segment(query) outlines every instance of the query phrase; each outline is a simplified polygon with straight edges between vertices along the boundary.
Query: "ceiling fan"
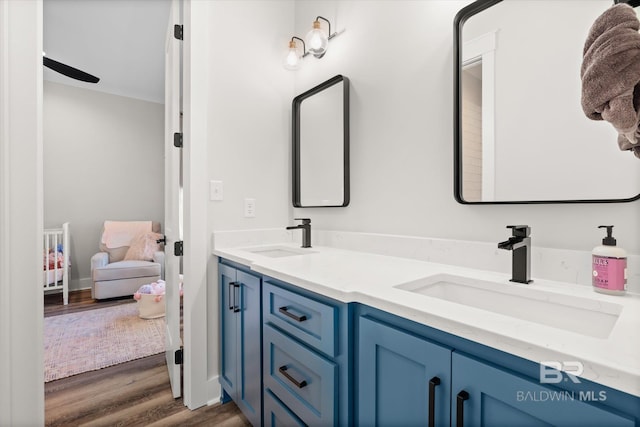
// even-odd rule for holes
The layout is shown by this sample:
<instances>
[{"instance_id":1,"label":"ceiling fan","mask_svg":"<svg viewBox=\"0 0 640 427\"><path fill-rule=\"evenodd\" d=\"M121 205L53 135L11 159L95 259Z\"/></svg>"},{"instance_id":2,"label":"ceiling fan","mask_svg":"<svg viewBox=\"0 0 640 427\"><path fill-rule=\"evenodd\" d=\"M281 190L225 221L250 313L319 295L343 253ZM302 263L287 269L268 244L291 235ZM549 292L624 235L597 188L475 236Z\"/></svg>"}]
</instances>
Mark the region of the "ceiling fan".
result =
<instances>
[{"instance_id":1,"label":"ceiling fan","mask_svg":"<svg viewBox=\"0 0 640 427\"><path fill-rule=\"evenodd\" d=\"M73 79L85 82L94 83L98 83L100 79L97 77L75 68L54 60L45 56L43 52L43 65L55 71Z\"/></svg>"}]
</instances>

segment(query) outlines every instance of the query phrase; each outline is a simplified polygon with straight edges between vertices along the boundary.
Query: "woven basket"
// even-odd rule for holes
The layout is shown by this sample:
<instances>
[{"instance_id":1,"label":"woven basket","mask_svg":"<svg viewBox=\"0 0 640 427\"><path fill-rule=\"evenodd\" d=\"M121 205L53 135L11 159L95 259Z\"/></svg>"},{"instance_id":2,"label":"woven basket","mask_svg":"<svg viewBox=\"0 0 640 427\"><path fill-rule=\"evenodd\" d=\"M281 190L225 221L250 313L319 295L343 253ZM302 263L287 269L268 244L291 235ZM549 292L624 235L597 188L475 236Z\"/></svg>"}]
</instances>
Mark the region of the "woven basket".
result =
<instances>
[{"instance_id":1,"label":"woven basket","mask_svg":"<svg viewBox=\"0 0 640 427\"><path fill-rule=\"evenodd\" d=\"M165 316L165 304L164 297L158 302L155 301L156 295L150 294L140 294L141 298L137 301L139 312L139 317L143 319L152 319L161 317Z\"/></svg>"}]
</instances>

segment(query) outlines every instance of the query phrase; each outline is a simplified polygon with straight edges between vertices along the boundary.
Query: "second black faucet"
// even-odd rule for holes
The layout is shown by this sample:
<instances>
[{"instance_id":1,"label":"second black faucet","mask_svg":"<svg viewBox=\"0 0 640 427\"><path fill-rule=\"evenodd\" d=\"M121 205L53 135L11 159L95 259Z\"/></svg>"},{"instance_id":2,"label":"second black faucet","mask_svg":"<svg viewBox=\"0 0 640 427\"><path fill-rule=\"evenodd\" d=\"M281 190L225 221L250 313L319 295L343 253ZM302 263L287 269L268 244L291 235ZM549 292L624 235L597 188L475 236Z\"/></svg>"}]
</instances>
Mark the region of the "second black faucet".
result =
<instances>
[{"instance_id":1,"label":"second black faucet","mask_svg":"<svg viewBox=\"0 0 640 427\"><path fill-rule=\"evenodd\" d=\"M526 284L531 282L530 275L531 241L530 234L531 228L526 225L510 225L506 227L512 229L512 236L506 241L498 243L498 248L512 251L512 277L511 281Z\"/></svg>"},{"instance_id":2,"label":"second black faucet","mask_svg":"<svg viewBox=\"0 0 640 427\"><path fill-rule=\"evenodd\" d=\"M287 226L286 228L287 230L296 229L303 229L302 238L302 248L311 248L311 220L308 218L295 218L295 220L303 221L300 225L292 226Z\"/></svg>"}]
</instances>

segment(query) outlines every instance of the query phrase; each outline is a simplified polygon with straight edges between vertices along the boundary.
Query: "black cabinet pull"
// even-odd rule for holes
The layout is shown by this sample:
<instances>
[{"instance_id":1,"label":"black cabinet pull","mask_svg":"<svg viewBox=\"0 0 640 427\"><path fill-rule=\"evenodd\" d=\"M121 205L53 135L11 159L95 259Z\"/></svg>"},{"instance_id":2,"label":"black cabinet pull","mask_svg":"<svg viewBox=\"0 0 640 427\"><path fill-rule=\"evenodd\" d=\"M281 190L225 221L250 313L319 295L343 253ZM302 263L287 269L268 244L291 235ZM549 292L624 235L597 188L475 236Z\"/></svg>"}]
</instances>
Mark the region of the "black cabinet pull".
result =
<instances>
[{"instance_id":1,"label":"black cabinet pull","mask_svg":"<svg viewBox=\"0 0 640 427\"><path fill-rule=\"evenodd\" d=\"M279 312L289 317L298 322L302 322L306 320L308 319L305 315L299 316L297 316L293 314L288 311L288 307L284 306L279 308Z\"/></svg>"},{"instance_id":2,"label":"black cabinet pull","mask_svg":"<svg viewBox=\"0 0 640 427\"><path fill-rule=\"evenodd\" d=\"M469 393L463 390L457 394L456 413L456 427L464 427L464 401L469 399Z\"/></svg>"},{"instance_id":3,"label":"black cabinet pull","mask_svg":"<svg viewBox=\"0 0 640 427\"><path fill-rule=\"evenodd\" d=\"M234 302L233 309L234 313L236 313L240 311L240 307L238 302L239 296L238 294L238 300L236 297L237 292L239 295L240 283L238 282L232 282L232 283L234 287Z\"/></svg>"},{"instance_id":4,"label":"black cabinet pull","mask_svg":"<svg viewBox=\"0 0 640 427\"><path fill-rule=\"evenodd\" d=\"M435 427L435 398L436 386L441 385L441 380L437 377L433 377L429 382L429 399L428 406L429 404L428 425L430 427Z\"/></svg>"},{"instance_id":5,"label":"black cabinet pull","mask_svg":"<svg viewBox=\"0 0 640 427\"><path fill-rule=\"evenodd\" d=\"M297 387L300 389L306 386L307 382L303 379L300 383L287 372L288 369L286 365L284 365L278 368L278 369L280 373L284 376L292 383Z\"/></svg>"},{"instance_id":6,"label":"black cabinet pull","mask_svg":"<svg viewBox=\"0 0 640 427\"><path fill-rule=\"evenodd\" d=\"M235 282L230 282L228 285L228 302L229 310L234 310L235 298ZM232 293L234 297L234 301L232 304Z\"/></svg>"}]
</instances>

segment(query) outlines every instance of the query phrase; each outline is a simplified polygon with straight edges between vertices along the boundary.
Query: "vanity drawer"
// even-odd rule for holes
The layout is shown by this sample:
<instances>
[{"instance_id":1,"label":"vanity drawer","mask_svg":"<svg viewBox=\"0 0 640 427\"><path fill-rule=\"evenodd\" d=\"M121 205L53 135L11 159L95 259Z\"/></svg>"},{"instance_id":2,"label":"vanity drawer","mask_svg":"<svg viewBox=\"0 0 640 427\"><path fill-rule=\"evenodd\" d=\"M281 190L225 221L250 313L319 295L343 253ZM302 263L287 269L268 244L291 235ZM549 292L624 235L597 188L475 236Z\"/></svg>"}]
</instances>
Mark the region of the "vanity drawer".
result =
<instances>
[{"instance_id":1,"label":"vanity drawer","mask_svg":"<svg viewBox=\"0 0 640 427\"><path fill-rule=\"evenodd\" d=\"M264 385L307 425L316 425L327 426L336 424L337 380L338 368L336 364L300 344L271 327L265 324L263 329Z\"/></svg>"},{"instance_id":2,"label":"vanity drawer","mask_svg":"<svg viewBox=\"0 0 640 427\"><path fill-rule=\"evenodd\" d=\"M266 281L263 287L263 316L264 322L274 325L313 347L332 357L336 355L336 328L338 313L338 308L278 287Z\"/></svg>"},{"instance_id":3,"label":"vanity drawer","mask_svg":"<svg viewBox=\"0 0 640 427\"><path fill-rule=\"evenodd\" d=\"M266 389L264 395L264 427L296 426L303 427L306 425L282 403L278 398L273 395L269 389Z\"/></svg>"}]
</instances>

